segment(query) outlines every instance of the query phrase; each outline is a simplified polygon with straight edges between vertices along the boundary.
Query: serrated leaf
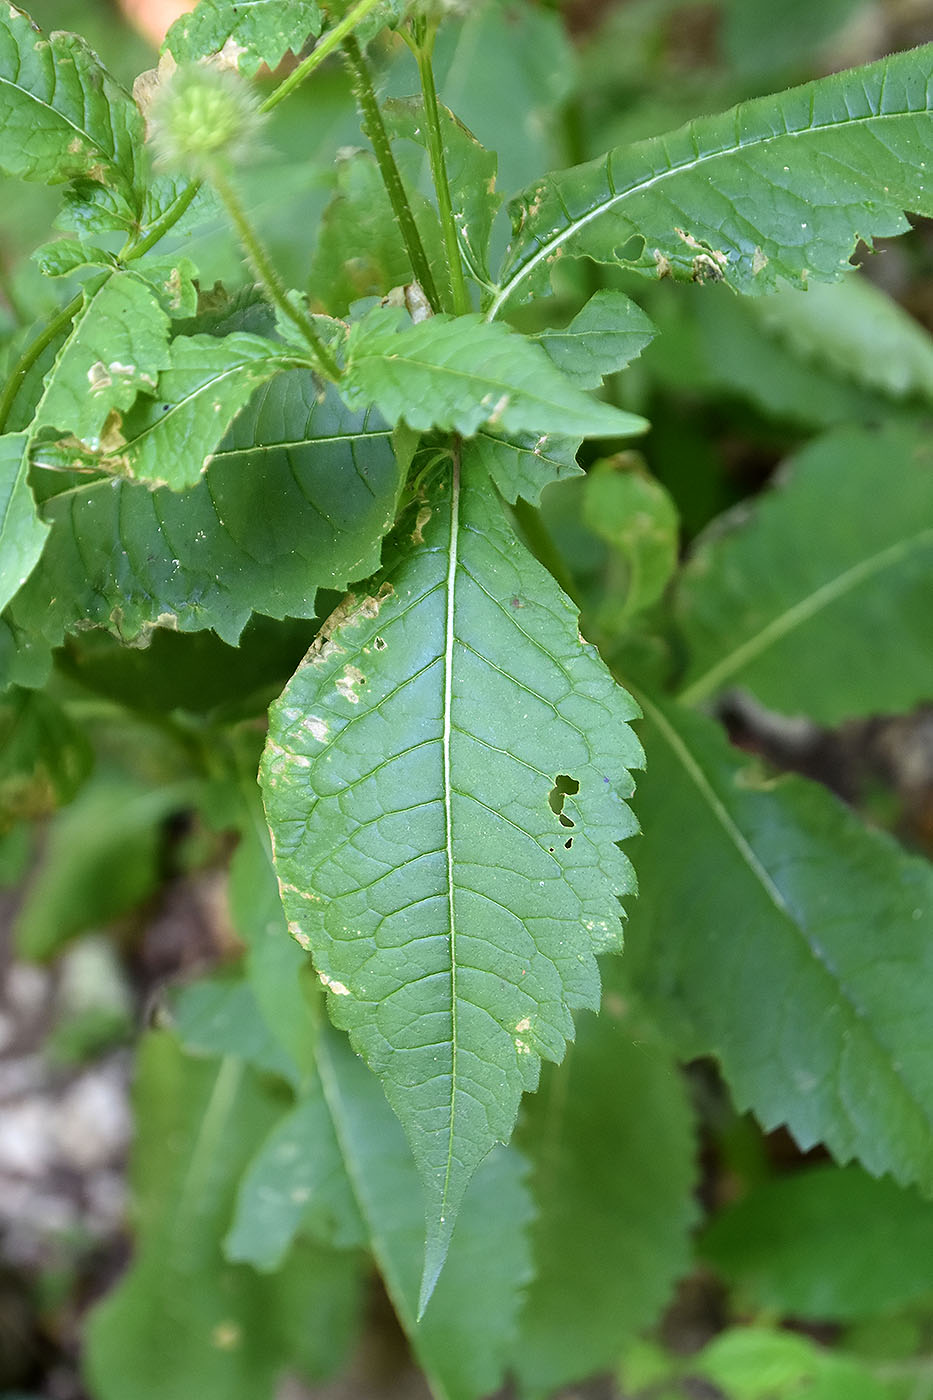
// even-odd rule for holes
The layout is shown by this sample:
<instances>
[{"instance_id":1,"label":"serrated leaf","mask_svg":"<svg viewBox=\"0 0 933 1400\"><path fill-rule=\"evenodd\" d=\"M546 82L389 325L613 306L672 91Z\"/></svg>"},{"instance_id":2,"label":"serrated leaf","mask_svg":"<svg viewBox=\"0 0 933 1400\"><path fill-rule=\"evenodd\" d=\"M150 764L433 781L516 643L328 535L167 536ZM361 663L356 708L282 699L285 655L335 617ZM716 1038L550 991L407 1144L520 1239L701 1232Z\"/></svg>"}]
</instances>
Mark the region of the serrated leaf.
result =
<instances>
[{"instance_id":1,"label":"serrated leaf","mask_svg":"<svg viewBox=\"0 0 933 1400\"><path fill-rule=\"evenodd\" d=\"M143 121L136 104L102 67L91 49L75 34L59 32L45 39L26 14L10 4L0 14L0 126L4 131L0 168L20 178L53 184L77 179L106 186L122 208L135 208L136 154L143 145Z\"/></svg>"},{"instance_id":2,"label":"serrated leaf","mask_svg":"<svg viewBox=\"0 0 933 1400\"><path fill-rule=\"evenodd\" d=\"M571 479L583 474L575 459L581 439L557 434L522 433L505 439L487 431L479 431L471 443L471 457L478 467L485 471L497 489L507 501L514 504L519 495L535 506L539 503L542 489L553 482Z\"/></svg>"},{"instance_id":3,"label":"serrated leaf","mask_svg":"<svg viewBox=\"0 0 933 1400\"><path fill-rule=\"evenodd\" d=\"M645 420L587 396L560 373L536 345L499 324L486 324L479 315L434 316L419 324L411 325L405 313L390 307L376 307L351 327L346 354L346 370L339 389L351 409L373 402L390 422L405 421L410 427L423 431L435 427L471 436L483 425L506 432L529 432L587 436L627 436L645 431Z\"/></svg>"},{"instance_id":4,"label":"serrated leaf","mask_svg":"<svg viewBox=\"0 0 933 1400\"><path fill-rule=\"evenodd\" d=\"M483 285L489 285L488 257L491 228L502 198L495 189L498 161L495 152L486 150L449 109L438 103L439 119L445 164L458 240L468 271ZM395 137L410 140L427 151L428 145L423 99L418 98L388 99L383 109L389 131Z\"/></svg>"},{"instance_id":5,"label":"serrated leaf","mask_svg":"<svg viewBox=\"0 0 933 1400\"><path fill-rule=\"evenodd\" d=\"M582 388L597 388L605 376L617 372L640 354L656 333L656 328L639 306L621 292L604 290L595 293L568 326L562 329L547 329L535 337L562 372Z\"/></svg>"},{"instance_id":6,"label":"serrated leaf","mask_svg":"<svg viewBox=\"0 0 933 1400\"><path fill-rule=\"evenodd\" d=\"M723 114L695 119L673 133L619 148L585 165L548 175L512 203L513 235L488 317L548 289L552 263L564 256L587 256L601 262L619 262L646 272L695 280L726 281L742 292L770 291L779 281L838 280L858 240L901 233L909 227L903 211L933 214L933 187L925 174L927 162L933 171L933 135L930 121L933 44L777 94L749 101Z\"/></svg>"},{"instance_id":7,"label":"serrated leaf","mask_svg":"<svg viewBox=\"0 0 933 1400\"><path fill-rule=\"evenodd\" d=\"M110 413L128 410L139 392L154 392L160 371L168 366L169 321L148 285L132 273L120 272L108 276L95 289L90 291L52 370L36 412L33 434L46 427L69 433L95 451L99 448Z\"/></svg>"},{"instance_id":8,"label":"serrated leaf","mask_svg":"<svg viewBox=\"0 0 933 1400\"><path fill-rule=\"evenodd\" d=\"M284 367L283 346L254 335L236 332L221 338L210 335L178 336L169 345L169 363L159 375L157 389L136 403L98 453L70 451L67 444L53 446L50 452L40 446L33 455L38 464L94 469L182 492L194 486L205 472L230 425L258 387Z\"/></svg>"},{"instance_id":9,"label":"serrated leaf","mask_svg":"<svg viewBox=\"0 0 933 1400\"><path fill-rule=\"evenodd\" d=\"M17 821L33 821L49 814L72 799L92 766L92 753L86 736L55 701L40 692L14 689L0 698L0 833L7 832Z\"/></svg>"},{"instance_id":10,"label":"serrated leaf","mask_svg":"<svg viewBox=\"0 0 933 1400\"><path fill-rule=\"evenodd\" d=\"M194 262L185 256L167 257L153 254L134 260L133 270L152 287L163 310L172 318L193 318L196 314L198 305L197 268Z\"/></svg>"},{"instance_id":11,"label":"serrated leaf","mask_svg":"<svg viewBox=\"0 0 933 1400\"><path fill-rule=\"evenodd\" d=\"M0 435L0 608L4 607L24 584L41 556L50 527L39 518L35 501L28 483L28 455L29 435L25 433Z\"/></svg>"},{"instance_id":12,"label":"serrated leaf","mask_svg":"<svg viewBox=\"0 0 933 1400\"><path fill-rule=\"evenodd\" d=\"M656 1047L609 1002L596 1020L587 1018L563 1065L546 1071L541 1091L528 1104L518 1142L531 1159L538 1216L532 1231L534 1277L526 1293L512 1368L524 1396L543 1396L570 1382L614 1367L622 1350L640 1329L652 1323L689 1261L689 1231L694 1217L692 1124L685 1091L670 1054Z\"/></svg>"},{"instance_id":13,"label":"serrated leaf","mask_svg":"<svg viewBox=\"0 0 933 1400\"><path fill-rule=\"evenodd\" d=\"M210 627L233 645L253 611L279 617L312 617L317 588L340 588L377 567L382 536L390 528L407 460L396 461L388 428L372 413L350 414L332 391L319 403L311 373L296 369L275 377L261 397L239 415L201 483L188 492L150 491L145 484L104 479L47 501L44 514L52 527L53 547L9 607L6 657L0 634L0 672L12 679L37 675L39 646L58 646L65 631L90 624L107 628L125 640L142 639L157 625L190 632Z\"/></svg>"},{"instance_id":14,"label":"serrated leaf","mask_svg":"<svg viewBox=\"0 0 933 1400\"><path fill-rule=\"evenodd\" d=\"M527 1231L532 1214L525 1162L513 1147L496 1149L480 1168L470 1186L452 1243L448 1262L423 1319L416 1321L419 1277L423 1251L423 1211L417 1171L403 1133L375 1079L351 1052L345 1038L328 1028L320 1033L317 1053L321 1077L336 1132L387 1291L436 1400L480 1400L499 1388L514 1336L523 1287L529 1280L531 1265Z\"/></svg>"},{"instance_id":15,"label":"serrated leaf","mask_svg":"<svg viewBox=\"0 0 933 1400\"><path fill-rule=\"evenodd\" d=\"M269 1278L223 1260L220 1244L229 1219L237 1182L256 1140L274 1122L280 1104L259 1077L237 1060L199 1061L183 1055L168 1035L148 1035L141 1045L135 1090L137 1136L132 1167L138 1237L133 1263L116 1288L93 1311L88 1325L86 1368L90 1391L101 1400L189 1400L194 1391L205 1400L272 1400L279 1374L288 1367L316 1379L329 1374L342 1362L357 1319L359 1304L359 1260L354 1254L300 1246L279 1273Z\"/></svg>"},{"instance_id":16,"label":"serrated leaf","mask_svg":"<svg viewBox=\"0 0 933 1400\"><path fill-rule=\"evenodd\" d=\"M639 784L639 812L646 835L638 843L639 892L626 940L626 965L636 989L671 1031L685 1055L715 1054L740 1110L751 1108L767 1130L784 1122L804 1150L821 1141L840 1163L856 1157L870 1173L933 1189L933 1022L928 1014L933 976L933 871L926 861L905 855L890 837L867 829L826 790L797 778L766 779L730 748L714 723L681 707L665 708L644 698L647 777Z\"/></svg>"},{"instance_id":17,"label":"serrated leaf","mask_svg":"<svg viewBox=\"0 0 933 1400\"><path fill-rule=\"evenodd\" d=\"M322 22L321 11L315 0L201 0L191 13L181 15L169 30L163 46L178 62L193 62L222 51L243 73L253 76L263 64L275 69L288 51L299 54L309 38L320 33Z\"/></svg>"},{"instance_id":18,"label":"serrated leaf","mask_svg":"<svg viewBox=\"0 0 933 1400\"><path fill-rule=\"evenodd\" d=\"M637 710L578 636L573 607L515 537L467 450L463 479L439 480L400 528L384 574L366 597L352 597L338 610L272 710L262 781L283 899L293 932L313 953L334 1017L378 1074L408 1136L427 1189L426 1297L438 1274L466 1184L495 1141L508 1139L523 1090L535 1086L541 1056L559 1060L572 1029L571 1010L598 1002L597 951L619 946L619 896L632 888L630 870L615 843L634 828L623 799L632 793L627 767L640 762L640 750L626 723Z\"/></svg>"},{"instance_id":19,"label":"serrated leaf","mask_svg":"<svg viewBox=\"0 0 933 1400\"><path fill-rule=\"evenodd\" d=\"M700 1255L736 1288L744 1304L814 1321L845 1321L895 1311L933 1292L933 1203L887 1179L876 1180L857 1168L820 1167L758 1184L749 1194L714 1218L700 1240Z\"/></svg>"},{"instance_id":20,"label":"serrated leaf","mask_svg":"<svg viewBox=\"0 0 933 1400\"><path fill-rule=\"evenodd\" d=\"M678 611L691 658L682 698L695 703L733 684L749 687L768 706L833 724L847 717L907 709L930 694L930 619L933 614L933 461L926 433L909 426L892 426L880 432L844 428L809 445L786 467L778 486L757 500L752 511L699 544L679 581ZM870 635L871 646L858 643Z\"/></svg>"},{"instance_id":21,"label":"serrated leaf","mask_svg":"<svg viewBox=\"0 0 933 1400\"><path fill-rule=\"evenodd\" d=\"M109 269L113 267L113 257L105 250L72 238L58 238L35 249L31 257L43 275L52 278L66 276L80 269Z\"/></svg>"}]
</instances>

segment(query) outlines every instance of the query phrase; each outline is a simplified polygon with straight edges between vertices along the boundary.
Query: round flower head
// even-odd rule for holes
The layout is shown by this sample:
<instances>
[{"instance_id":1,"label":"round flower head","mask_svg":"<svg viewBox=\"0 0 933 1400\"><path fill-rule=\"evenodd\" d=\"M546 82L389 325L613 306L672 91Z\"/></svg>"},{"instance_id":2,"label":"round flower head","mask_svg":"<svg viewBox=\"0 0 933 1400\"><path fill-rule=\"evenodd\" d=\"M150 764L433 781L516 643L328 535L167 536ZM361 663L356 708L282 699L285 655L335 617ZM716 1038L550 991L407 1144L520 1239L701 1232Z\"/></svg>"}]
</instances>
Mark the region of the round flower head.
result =
<instances>
[{"instance_id":1,"label":"round flower head","mask_svg":"<svg viewBox=\"0 0 933 1400\"><path fill-rule=\"evenodd\" d=\"M150 136L158 164L198 177L209 176L213 169L241 164L250 155L262 117L255 94L247 82L234 71L206 63L179 66L160 86L152 102L149 115Z\"/></svg>"}]
</instances>

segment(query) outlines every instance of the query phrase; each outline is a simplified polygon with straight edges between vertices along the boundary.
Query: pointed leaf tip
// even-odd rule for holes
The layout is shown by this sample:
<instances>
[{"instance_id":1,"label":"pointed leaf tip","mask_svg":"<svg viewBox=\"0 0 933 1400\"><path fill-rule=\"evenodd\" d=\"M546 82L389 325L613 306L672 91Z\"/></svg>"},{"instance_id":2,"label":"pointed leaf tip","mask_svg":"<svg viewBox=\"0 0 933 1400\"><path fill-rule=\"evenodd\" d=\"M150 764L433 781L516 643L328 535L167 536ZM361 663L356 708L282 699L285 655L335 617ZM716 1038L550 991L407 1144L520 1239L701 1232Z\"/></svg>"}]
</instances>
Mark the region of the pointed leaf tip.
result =
<instances>
[{"instance_id":1,"label":"pointed leaf tip","mask_svg":"<svg viewBox=\"0 0 933 1400\"><path fill-rule=\"evenodd\" d=\"M447 1258L455 1220L449 1215L428 1223L426 1239L424 1262L417 1307L416 1321L420 1324L433 1294Z\"/></svg>"}]
</instances>

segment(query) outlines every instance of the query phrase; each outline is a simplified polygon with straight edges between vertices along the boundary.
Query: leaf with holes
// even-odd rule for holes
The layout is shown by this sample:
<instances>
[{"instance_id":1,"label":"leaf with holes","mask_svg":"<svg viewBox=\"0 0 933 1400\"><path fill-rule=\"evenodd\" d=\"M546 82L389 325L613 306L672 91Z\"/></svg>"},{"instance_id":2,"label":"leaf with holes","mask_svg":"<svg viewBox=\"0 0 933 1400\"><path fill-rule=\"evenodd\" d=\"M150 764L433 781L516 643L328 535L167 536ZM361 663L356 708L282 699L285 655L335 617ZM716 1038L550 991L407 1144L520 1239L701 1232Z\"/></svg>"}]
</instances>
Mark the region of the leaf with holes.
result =
<instances>
[{"instance_id":1,"label":"leaf with holes","mask_svg":"<svg viewBox=\"0 0 933 1400\"><path fill-rule=\"evenodd\" d=\"M467 448L462 470L438 479L399 528L386 567L367 594L350 597L335 613L273 709L261 777L285 908L295 937L312 950L334 1017L377 1073L407 1133L427 1189L428 1240L422 1301L431 1294L469 1178L495 1142L509 1139L522 1092L536 1085L541 1056L558 1060L573 1029L571 1010L598 1004L597 952L620 946L619 896L634 888L629 865L615 843L635 828L625 802L641 750L627 724L638 710L578 635L574 608L514 535Z\"/></svg>"},{"instance_id":2,"label":"leaf with holes","mask_svg":"<svg viewBox=\"0 0 933 1400\"><path fill-rule=\"evenodd\" d=\"M245 75L254 75L263 64L275 69L288 51L299 55L308 38L320 32L322 21L321 11L315 0L202 0L190 13L184 14L171 26L163 46L177 62L193 62L223 51Z\"/></svg>"},{"instance_id":3,"label":"leaf with holes","mask_svg":"<svg viewBox=\"0 0 933 1400\"><path fill-rule=\"evenodd\" d=\"M553 264L564 256L586 256L603 263L622 263L648 273L702 281L727 281L741 292L771 291L779 281L836 280L845 272L857 240L902 233L908 226L903 210L933 215L933 44L778 94L755 99L720 115L698 118L675 132L616 149L584 165L547 175L512 203L513 236L488 316L547 291Z\"/></svg>"}]
</instances>

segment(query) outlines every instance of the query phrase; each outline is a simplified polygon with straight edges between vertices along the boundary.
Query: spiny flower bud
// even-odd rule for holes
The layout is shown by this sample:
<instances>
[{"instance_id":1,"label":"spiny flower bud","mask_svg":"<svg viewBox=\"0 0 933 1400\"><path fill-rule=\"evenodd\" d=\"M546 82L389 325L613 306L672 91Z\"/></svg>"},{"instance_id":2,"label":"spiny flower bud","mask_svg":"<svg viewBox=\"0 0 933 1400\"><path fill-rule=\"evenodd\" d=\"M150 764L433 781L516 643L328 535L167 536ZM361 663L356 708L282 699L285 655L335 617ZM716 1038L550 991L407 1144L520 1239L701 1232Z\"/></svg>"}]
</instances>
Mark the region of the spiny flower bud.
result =
<instances>
[{"instance_id":1,"label":"spiny flower bud","mask_svg":"<svg viewBox=\"0 0 933 1400\"><path fill-rule=\"evenodd\" d=\"M263 119L256 96L247 82L233 70L208 63L181 65L160 84L149 111L149 138L155 151L157 164L198 177L208 176L219 166L228 167L243 164L255 147L255 138Z\"/></svg>"}]
</instances>

